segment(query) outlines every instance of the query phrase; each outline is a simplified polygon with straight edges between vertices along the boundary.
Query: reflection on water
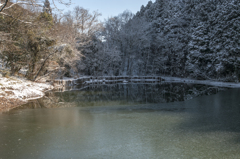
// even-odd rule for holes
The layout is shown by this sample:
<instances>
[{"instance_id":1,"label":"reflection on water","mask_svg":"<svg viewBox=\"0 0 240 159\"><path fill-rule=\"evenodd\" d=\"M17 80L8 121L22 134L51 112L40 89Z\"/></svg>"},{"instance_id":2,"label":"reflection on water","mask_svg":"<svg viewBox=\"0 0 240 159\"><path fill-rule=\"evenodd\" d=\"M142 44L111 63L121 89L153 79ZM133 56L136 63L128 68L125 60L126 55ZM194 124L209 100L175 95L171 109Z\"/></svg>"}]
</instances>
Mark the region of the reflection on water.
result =
<instances>
[{"instance_id":1,"label":"reflection on water","mask_svg":"<svg viewBox=\"0 0 240 159\"><path fill-rule=\"evenodd\" d=\"M44 98L32 101L22 107L27 108L40 108L47 107L45 108L64 107L78 107L101 106L126 105L142 104L157 103L165 103L188 100L198 96L215 94L221 90L224 90L221 88L203 85L183 84L171 84L126 84L104 85L94 85L78 91L56 92L52 92L47 94Z\"/></svg>"},{"instance_id":2,"label":"reflection on water","mask_svg":"<svg viewBox=\"0 0 240 159\"><path fill-rule=\"evenodd\" d=\"M194 158L203 159L207 158L218 159L236 159L240 158L240 89L235 89L223 91L215 94L218 89L206 86L198 85L187 85L176 84L162 86L154 85L142 86L128 85L122 85L108 87L104 86L93 89L87 88L81 91L75 91L49 94L47 98L32 103L31 107L36 103L40 103L35 107L61 107L53 109L16 109L0 115L0 159L30 159L34 158L39 159L50 158L65 159L69 158L92 159L123 159L133 158L144 159L148 158L153 159L190 159ZM63 103L71 105L66 107L59 105ZM59 103L53 106L54 101ZM204 94L212 94L202 96ZM124 94L126 98L124 102Z\"/></svg>"}]
</instances>

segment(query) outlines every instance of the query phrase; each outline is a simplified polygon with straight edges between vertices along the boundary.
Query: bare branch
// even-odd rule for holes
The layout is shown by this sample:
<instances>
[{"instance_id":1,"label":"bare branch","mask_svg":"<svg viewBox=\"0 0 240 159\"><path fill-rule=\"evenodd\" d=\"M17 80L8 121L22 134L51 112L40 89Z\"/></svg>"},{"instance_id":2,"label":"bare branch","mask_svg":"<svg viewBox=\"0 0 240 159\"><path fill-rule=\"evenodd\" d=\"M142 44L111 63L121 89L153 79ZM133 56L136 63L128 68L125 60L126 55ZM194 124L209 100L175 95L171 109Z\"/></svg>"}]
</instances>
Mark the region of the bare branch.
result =
<instances>
[{"instance_id":1,"label":"bare branch","mask_svg":"<svg viewBox=\"0 0 240 159\"><path fill-rule=\"evenodd\" d=\"M0 12L4 11L3 10L6 6L8 2L8 0L5 0L5 3L4 1L2 5L0 2Z\"/></svg>"},{"instance_id":2,"label":"bare branch","mask_svg":"<svg viewBox=\"0 0 240 159\"><path fill-rule=\"evenodd\" d=\"M31 5L35 7L43 7L43 5L37 4L38 3L34 0L29 0L29 2L19 1L19 2L17 1L16 3L12 3L9 7L6 7L8 2L10 1L8 0L4 0L3 4L0 3L0 12L4 10L10 9L11 8L17 4ZM72 0L68 0L68 2L64 2L63 0L57 0L57 2L66 6L70 6L72 4L71 1ZM60 9L58 9L57 5L55 3L56 0L52 0L52 4L54 5L55 9L56 9L60 12L62 13Z\"/></svg>"},{"instance_id":3,"label":"bare branch","mask_svg":"<svg viewBox=\"0 0 240 159\"><path fill-rule=\"evenodd\" d=\"M62 14L63 14L61 10L59 9L58 8L56 5L54 0L52 0L52 2L56 9Z\"/></svg>"},{"instance_id":4,"label":"bare branch","mask_svg":"<svg viewBox=\"0 0 240 159\"><path fill-rule=\"evenodd\" d=\"M10 6L3 9L4 10L5 10L9 9L18 4L18 5L22 4L29 5L33 5L33 4L31 4L24 2L26 3L22 2L16 2L18 3L14 3L10 5ZM38 7L42 7L42 5L38 4L34 4L35 5L34 6Z\"/></svg>"},{"instance_id":5,"label":"bare branch","mask_svg":"<svg viewBox=\"0 0 240 159\"><path fill-rule=\"evenodd\" d=\"M71 5L71 0L70 0L67 2L63 2L62 0L58 0L59 3L62 4L66 5L67 6ZM53 2L55 1L53 0L52 0Z\"/></svg>"},{"instance_id":6,"label":"bare branch","mask_svg":"<svg viewBox=\"0 0 240 159\"><path fill-rule=\"evenodd\" d=\"M57 50L49 54L42 64L36 75L33 80L34 81L36 81L37 77L38 77L40 72L42 71L43 67L48 59L49 59L50 56L58 52L57 51Z\"/></svg>"},{"instance_id":7,"label":"bare branch","mask_svg":"<svg viewBox=\"0 0 240 159\"><path fill-rule=\"evenodd\" d=\"M5 15L3 16L7 16L13 18L15 20L17 20L23 23L28 24L32 24L32 22L28 22L15 18L14 17L3 12L0 12L0 14Z\"/></svg>"}]
</instances>

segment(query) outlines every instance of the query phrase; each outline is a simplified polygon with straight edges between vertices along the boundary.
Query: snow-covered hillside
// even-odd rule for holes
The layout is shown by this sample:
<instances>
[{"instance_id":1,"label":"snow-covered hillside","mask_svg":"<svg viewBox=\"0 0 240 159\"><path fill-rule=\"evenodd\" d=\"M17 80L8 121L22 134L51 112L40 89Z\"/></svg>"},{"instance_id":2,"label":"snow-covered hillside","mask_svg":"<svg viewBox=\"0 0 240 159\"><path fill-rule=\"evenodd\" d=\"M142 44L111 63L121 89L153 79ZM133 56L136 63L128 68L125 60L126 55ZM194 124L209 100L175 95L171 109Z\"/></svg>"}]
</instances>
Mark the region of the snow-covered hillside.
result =
<instances>
[{"instance_id":1,"label":"snow-covered hillside","mask_svg":"<svg viewBox=\"0 0 240 159\"><path fill-rule=\"evenodd\" d=\"M237 82L240 78L240 40L240 27L239 29L240 21L239 11L240 5L239 0L212 1L208 0L194 1L171 0L167 1L157 0L154 2L150 1L146 6L142 6L139 12L134 15L126 11L119 15L108 19L105 23L105 32L103 32L105 39L104 43L96 40L83 47L78 47L84 56L79 67L80 73L87 75L113 75L117 76L122 75L152 76L153 75L194 78L200 80L215 80L229 82Z\"/></svg>"}]
</instances>

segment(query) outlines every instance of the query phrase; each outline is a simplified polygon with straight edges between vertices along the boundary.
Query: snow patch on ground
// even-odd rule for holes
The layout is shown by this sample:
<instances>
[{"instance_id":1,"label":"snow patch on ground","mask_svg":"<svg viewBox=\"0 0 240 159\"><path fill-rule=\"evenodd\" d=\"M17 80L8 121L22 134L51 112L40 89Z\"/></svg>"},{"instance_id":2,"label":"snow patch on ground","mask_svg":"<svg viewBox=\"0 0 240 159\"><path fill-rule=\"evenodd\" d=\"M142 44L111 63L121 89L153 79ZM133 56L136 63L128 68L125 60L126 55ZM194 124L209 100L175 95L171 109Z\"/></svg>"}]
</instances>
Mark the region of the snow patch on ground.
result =
<instances>
[{"instance_id":1,"label":"snow patch on ground","mask_svg":"<svg viewBox=\"0 0 240 159\"><path fill-rule=\"evenodd\" d=\"M29 81L24 79L20 79L15 77L11 77L7 78L6 77L2 77L1 79L0 77L0 97L4 97L10 99L15 98L13 99L18 99L24 101L30 100L31 99L40 98L44 96L44 93L45 91L53 89L53 86L49 85L50 84L37 83Z\"/></svg>"}]
</instances>

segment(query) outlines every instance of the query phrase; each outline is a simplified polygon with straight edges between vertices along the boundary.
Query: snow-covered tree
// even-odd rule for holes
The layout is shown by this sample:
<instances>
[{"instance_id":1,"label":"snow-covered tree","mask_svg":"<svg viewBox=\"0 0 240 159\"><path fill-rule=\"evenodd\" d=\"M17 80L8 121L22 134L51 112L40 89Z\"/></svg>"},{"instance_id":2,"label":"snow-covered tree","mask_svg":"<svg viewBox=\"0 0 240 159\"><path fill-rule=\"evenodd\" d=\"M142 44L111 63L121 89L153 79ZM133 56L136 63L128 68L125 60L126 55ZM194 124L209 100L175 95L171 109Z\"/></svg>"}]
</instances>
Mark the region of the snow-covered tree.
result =
<instances>
[{"instance_id":1,"label":"snow-covered tree","mask_svg":"<svg viewBox=\"0 0 240 159\"><path fill-rule=\"evenodd\" d=\"M200 0L196 1L188 0L171 0L167 1L161 0L156 0L155 2L149 1L146 6L141 6L140 10L134 15L128 11L114 17L107 19L104 24L104 28L100 35L102 40L91 39L85 46L83 61L79 66L87 75L95 75L99 74L110 75L163 75L185 77L191 77L199 79L215 79L233 81L238 80L239 76L239 64L240 60L239 49L239 7L239 0L214 1L210 0Z\"/></svg>"}]
</instances>

